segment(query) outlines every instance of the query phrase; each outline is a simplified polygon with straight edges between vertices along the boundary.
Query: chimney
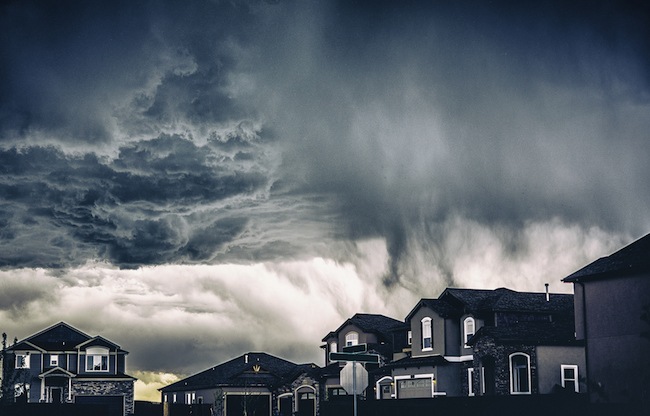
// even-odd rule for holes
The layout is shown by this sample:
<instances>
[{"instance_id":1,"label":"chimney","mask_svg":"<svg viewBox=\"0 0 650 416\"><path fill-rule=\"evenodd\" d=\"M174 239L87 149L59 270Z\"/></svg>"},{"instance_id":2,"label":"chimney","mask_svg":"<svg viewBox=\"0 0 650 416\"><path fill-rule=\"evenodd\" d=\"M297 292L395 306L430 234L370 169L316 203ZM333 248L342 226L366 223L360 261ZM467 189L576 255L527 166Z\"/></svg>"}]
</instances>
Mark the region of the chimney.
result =
<instances>
[{"instance_id":1,"label":"chimney","mask_svg":"<svg viewBox=\"0 0 650 416\"><path fill-rule=\"evenodd\" d=\"M549 287L549 283L545 283L545 288L546 302L549 302L550 300Z\"/></svg>"}]
</instances>

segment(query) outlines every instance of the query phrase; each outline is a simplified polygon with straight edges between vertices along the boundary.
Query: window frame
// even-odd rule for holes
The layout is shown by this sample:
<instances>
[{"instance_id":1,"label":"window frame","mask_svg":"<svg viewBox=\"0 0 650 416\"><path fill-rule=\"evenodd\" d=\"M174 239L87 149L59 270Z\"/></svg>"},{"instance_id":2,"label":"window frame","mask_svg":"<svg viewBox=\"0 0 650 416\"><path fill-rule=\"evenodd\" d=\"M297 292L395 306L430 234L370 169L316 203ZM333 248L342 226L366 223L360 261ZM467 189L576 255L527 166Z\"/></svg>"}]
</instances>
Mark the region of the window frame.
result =
<instances>
[{"instance_id":1,"label":"window frame","mask_svg":"<svg viewBox=\"0 0 650 416\"><path fill-rule=\"evenodd\" d=\"M338 345L336 341L331 341L329 345L330 349L330 352L334 352L334 353L338 352Z\"/></svg>"},{"instance_id":2,"label":"window frame","mask_svg":"<svg viewBox=\"0 0 650 416\"><path fill-rule=\"evenodd\" d=\"M345 338L345 346L351 346L358 345L359 343L359 333L355 331L350 331L346 333Z\"/></svg>"},{"instance_id":3,"label":"window frame","mask_svg":"<svg viewBox=\"0 0 650 416\"><path fill-rule=\"evenodd\" d=\"M17 369L30 369L30 356L29 352L26 352L22 353L16 353L15 356L14 368ZM19 359L22 358L22 364L19 365Z\"/></svg>"},{"instance_id":4,"label":"window frame","mask_svg":"<svg viewBox=\"0 0 650 416\"><path fill-rule=\"evenodd\" d=\"M412 344L412 330L408 330L407 333L407 345L411 346Z\"/></svg>"},{"instance_id":5,"label":"window frame","mask_svg":"<svg viewBox=\"0 0 650 416\"><path fill-rule=\"evenodd\" d=\"M516 352L509 355L509 359L510 387L510 394L515 395L528 395L532 394L532 387L531 372L530 357L528 354L521 352ZM525 358L526 362L525 368L526 370L526 375L527 391L521 390L521 375L519 371L515 372L515 368L513 364L513 360L520 357ZM521 370L521 366L517 366L517 370Z\"/></svg>"},{"instance_id":6,"label":"window frame","mask_svg":"<svg viewBox=\"0 0 650 416\"><path fill-rule=\"evenodd\" d=\"M85 367L86 372L110 372L110 352L108 348L102 347L91 347L86 350ZM97 366L96 361L97 357L99 360L99 369L96 369ZM90 364L92 357L92 365ZM105 363L105 369L103 368Z\"/></svg>"},{"instance_id":7,"label":"window frame","mask_svg":"<svg viewBox=\"0 0 650 416\"><path fill-rule=\"evenodd\" d=\"M463 334L464 344L463 344L465 348L469 347L467 343L470 337L473 336L476 332L476 323L474 318L470 316L464 319L463 324ZM468 330L468 327L470 323L472 329L471 334Z\"/></svg>"},{"instance_id":8,"label":"window frame","mask_svg":"<svg viewBox=\"0 0 650 416\"><path fill-rule=\"evenodd\" d=\"M57 354L50 354L50 367L57 367L59 366L58 362L59 362L58 358L59 358Z\"/></svg>"},{"instance_id":9,"label":"window frame","mask_svg":"<svg viewBox=\"0 0 650 416\"><path fill-rule=\"evenodd\" d=\"M579 386L578 365L572 364L561 364L561 387L566 388L567 381L573 383L574 387L574 392L579 393ZM573 379L569 378L565 378L565 369L569 369L573 370L574 375Z\"/></svg>"},{"instance_id":10,"label":"window frame","mask_svg":"<svg viewBox=\"0 0 650 416\"><path fill-rule=\"evenodd\" d=\"M468 396L471 397L475 396L474 381L474 369L475 368L471 367L467 369L468 385Z\"/></svg>"},{"instance_id":11,"label":"window frame","mask_svg":"<svg viewBox=\"0 0 650 416\"><path fill-rule=\"evenodd\" d=\"M422 318L421 323L421 339L422 351L429 351L433 350L433 331L432 318L427 316L427 317ZM427 338L429 342L429 345L426 344ZM428 331L428 337L424 335L427 335ZM428 329L426 332L425 329Z\"/></svg>"}]
</instances>

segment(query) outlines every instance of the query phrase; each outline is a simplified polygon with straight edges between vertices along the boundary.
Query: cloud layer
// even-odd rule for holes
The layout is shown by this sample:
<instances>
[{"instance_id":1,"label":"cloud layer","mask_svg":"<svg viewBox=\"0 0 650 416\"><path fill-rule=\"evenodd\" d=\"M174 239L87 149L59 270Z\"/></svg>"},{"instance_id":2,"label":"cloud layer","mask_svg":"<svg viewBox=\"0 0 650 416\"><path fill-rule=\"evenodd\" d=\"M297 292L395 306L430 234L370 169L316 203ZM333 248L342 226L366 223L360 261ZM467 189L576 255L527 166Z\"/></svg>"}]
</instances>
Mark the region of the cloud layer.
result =
<instances>
[{"instance_id":1,"label":"cloud layer","mask_svg":"<svg viewBox=\"0 0 650 416\"><path fill-rule=\"evenodd\" d=\"M403 317L417 297L436 296L446 286L542 290L545 281L553 288L563 276L647 233L650 227L647 155L650 151L650 12L640 2L554 1L525 6L515 2L372 2L208 1L178 2L7 2L0 6L0 312L9 335L26 336L48 324L54 315L89 332L110 336L132 352L130 363L155 385L155 374L186 374L250 349L264 349L291 359L316 361L320 337L359 310ZM180 348L197 352L174 364L168 357ZM322 320L306 323L300 311L315 307ZM277 334L295 334L290 342Z\"/></svg>"}]
</instances>

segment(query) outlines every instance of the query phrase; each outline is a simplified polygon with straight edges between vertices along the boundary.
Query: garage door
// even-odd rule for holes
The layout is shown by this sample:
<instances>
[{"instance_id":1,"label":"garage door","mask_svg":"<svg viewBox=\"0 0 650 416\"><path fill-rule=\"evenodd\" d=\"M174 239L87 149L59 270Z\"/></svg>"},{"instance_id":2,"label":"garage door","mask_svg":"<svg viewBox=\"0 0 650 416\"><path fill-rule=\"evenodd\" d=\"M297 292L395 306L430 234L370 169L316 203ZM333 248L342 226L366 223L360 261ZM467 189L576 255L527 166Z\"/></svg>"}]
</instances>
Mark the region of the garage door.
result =
<instances>
[{"instance_id":1,"label":"garage door","mask_svg":"<svg viewBox=\"0 0 650 416\"><path fill-rule=\"evenodd\" d=\"M75 403L79 404L88 405L100 405L107 409L108 416L124 416L124 396L75 396Z\"/></svg>"},{"instance_id":2,"label":"garage door","mask_svg":"<svg viewBox=\"0 0 650 416\"><path fill-rule=\"evenodd\" d=\"M418 379L416 378L414 379L400 380L398 383L398 390L397 394L399 399L410 398L428 398L432 397L432 382L431 378L422 378Z\"/></svg>"}]
</instances>

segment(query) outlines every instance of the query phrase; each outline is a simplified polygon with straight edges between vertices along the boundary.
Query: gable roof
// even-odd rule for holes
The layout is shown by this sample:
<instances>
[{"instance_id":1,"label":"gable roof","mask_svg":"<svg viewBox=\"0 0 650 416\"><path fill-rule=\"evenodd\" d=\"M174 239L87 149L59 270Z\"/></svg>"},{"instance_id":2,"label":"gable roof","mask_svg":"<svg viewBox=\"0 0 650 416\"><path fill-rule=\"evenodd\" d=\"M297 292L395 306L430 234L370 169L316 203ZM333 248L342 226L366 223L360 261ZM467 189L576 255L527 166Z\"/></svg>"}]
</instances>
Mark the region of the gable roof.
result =
<instances>
[{"instance_id":1,"label":"gable roof","mask_svg":"<svg viewBox=\"0 0 650 416\"><path fill-rule=\"evenodd\" d=\"M322 340L324 342L334 334L339 333L342 329L348 325L355 325L363 331L367 333L373 333L378 335L387 341L392 340L392 334L395 330L403 327L405 322L379 314L358 313L348 319L336 330L327 334Z\"/></svg>"},{"instance_id":2,"label":"gable roof","mask_svg":"<svg viewBox=\"0 0 650 416\"><path fill-rule=\"evenodd\" d=\"M407 322L422 307L426 306L444 318L466 314L480 315L485 313L500 312L510 312L568 314L573 315L573 295L553 293L549 294L549 298L547 302L545 293L525 292L519 292L505 288L500 288L492 290L448 288L436 299L421 299L406 317Z\"/></svg>"},{"instance_id":3,"label":"gable roof","mask_svg":"<svg viewBox=\"0 0 650 416\"><path fill-rule=\"evenodd\" d=\"M10 350L28 350L37 349L43 351L71 351L82 345L96 341L101 344L109 345L123 353L127 353L116 344L100 336L93 337L64 322L59 322L32 335L22 340L16 344L7 348Z\"/></svg>"},{"instance_id":4,"label":"gable roof","mask_svg":"<svg viewBox=\"0 0 650 416\"><path fill-rule=\"evenodd\" d=\"M632 274L650 273L650 234L648 234L608 256L600 258L561 280L567 282L578 282L578 281L621 276L628 276Z\"/></svg>"},{"instance_id":5,"label":"gable roof","mask_svg":"<svg viewBox=\"0 0 650 416\"><path fill-rule=\"evenodd\" d=\"M572 321L557 321L555 322L529 322L506 326L484 326L479 329L476 334L468 340L468 345L475 345L481 338L490 338L499 344L520 343L528 345L582 345L581 341L576 341L574 334L574 326Z\"/></svg>"},{"instance_id":6,"label":"gable roof","mask_svg":"<svg viewBox=\"0 0 650 416\"><path fill-rule=\"evenodd\" d=\"M263 352L250 352L240 356L164 387L158 390L163 392L193 390L203 388L213 388L225 386L238 387L246 387L259 386L273 388L293 379L303 372L310 372L314 369L320 369L314 364L307 364L299 365Z\"/></svg>"}]
</instances>

